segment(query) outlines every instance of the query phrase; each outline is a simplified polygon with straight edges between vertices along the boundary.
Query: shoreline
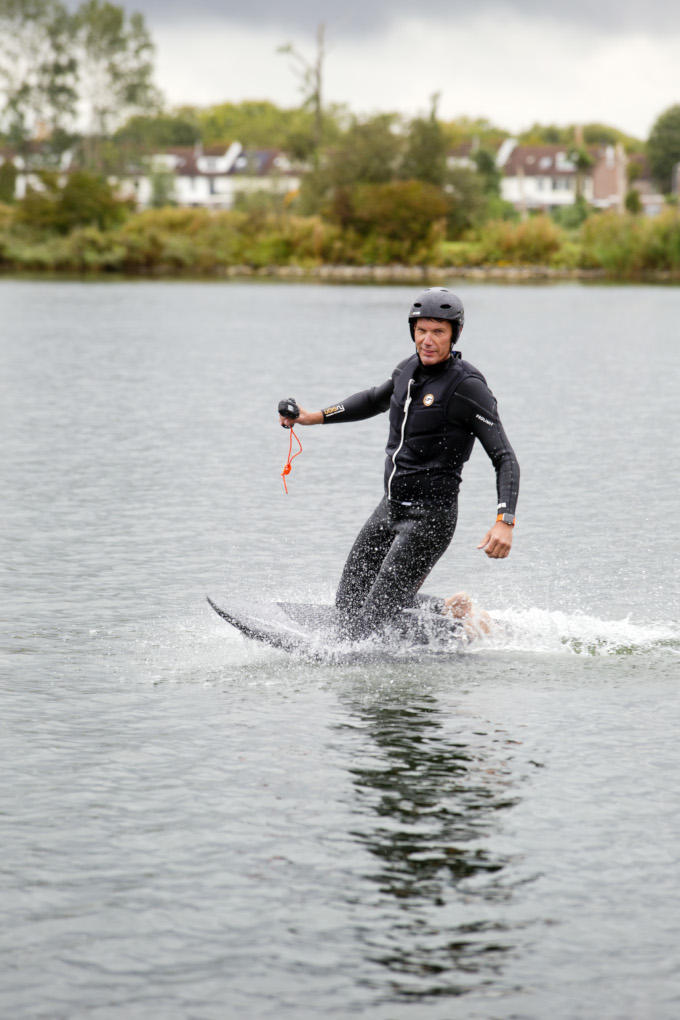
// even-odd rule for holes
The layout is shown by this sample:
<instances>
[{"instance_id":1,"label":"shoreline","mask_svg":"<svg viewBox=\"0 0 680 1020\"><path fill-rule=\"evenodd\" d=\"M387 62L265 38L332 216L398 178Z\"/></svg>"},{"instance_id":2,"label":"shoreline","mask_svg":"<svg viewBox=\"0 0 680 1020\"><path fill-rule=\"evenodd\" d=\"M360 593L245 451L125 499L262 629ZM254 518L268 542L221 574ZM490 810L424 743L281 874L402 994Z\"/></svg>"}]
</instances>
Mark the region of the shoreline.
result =
<instances>
[{"instance_id":1,"label":"shoreline","mask_svg":"<svg viewBox=\"0 0 680 1020\"><path fill-rule=\"evenodd\" d=\"M135 271L99 270L71 267L63 269L30 267L0 266L0 279L29 278L112 280L116 279L209 280L271 279L292 282L374 283L387 284L435 284L453 280L508 283L594 282L628 284L651 283L680 283L680 271L658 270L632 275L614 275L601 268L561 268L543 265L431 266L409 266L397 264L360 266L343 264L323 264L318 266L276 265L257 267L245 265L217 266L209 271L180 270L176 267L158 265Z\"/></svg>"}]
</instances>

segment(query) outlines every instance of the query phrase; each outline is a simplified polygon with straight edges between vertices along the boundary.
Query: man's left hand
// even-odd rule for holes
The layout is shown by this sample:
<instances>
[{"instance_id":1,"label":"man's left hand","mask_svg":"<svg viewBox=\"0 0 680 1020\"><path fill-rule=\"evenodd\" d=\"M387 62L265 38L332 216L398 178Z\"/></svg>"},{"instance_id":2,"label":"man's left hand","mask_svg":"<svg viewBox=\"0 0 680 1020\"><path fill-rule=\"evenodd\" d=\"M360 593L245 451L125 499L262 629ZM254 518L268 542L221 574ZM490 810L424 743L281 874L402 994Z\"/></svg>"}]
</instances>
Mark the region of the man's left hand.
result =
<instances>
[{"instance_id":1,"label":"man's left hand","mask_svg":"<svg viewBox=\"0 0 680 1020\"><path fill-rule=\"evenodd\" d=\"M498 521L493 526L486 534L477 548L485 551L488 557L498 559L505 558L509 555L512 543L514 526Z\"/></svg>"}]
</instances>

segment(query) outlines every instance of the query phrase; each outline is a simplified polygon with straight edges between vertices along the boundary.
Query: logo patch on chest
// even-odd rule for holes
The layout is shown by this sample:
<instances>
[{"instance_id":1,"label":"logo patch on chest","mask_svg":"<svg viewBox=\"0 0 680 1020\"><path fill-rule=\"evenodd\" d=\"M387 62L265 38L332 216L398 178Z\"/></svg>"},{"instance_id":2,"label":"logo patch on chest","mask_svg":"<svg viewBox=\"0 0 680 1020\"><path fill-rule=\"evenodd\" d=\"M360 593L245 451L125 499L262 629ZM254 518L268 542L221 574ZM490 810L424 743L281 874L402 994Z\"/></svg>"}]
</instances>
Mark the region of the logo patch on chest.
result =
<instances>
[{"instance_id":1,"label":"logo patch on chest","mask_svg":"<svg viewBox=\"0 0 680 1020\"><path fill-rule=\"evenodd\" d=\"M434 394L428 393L424 395L422 402L424 406L428 407L432 405L435 399Z\"/></svg>"}]
</instances>

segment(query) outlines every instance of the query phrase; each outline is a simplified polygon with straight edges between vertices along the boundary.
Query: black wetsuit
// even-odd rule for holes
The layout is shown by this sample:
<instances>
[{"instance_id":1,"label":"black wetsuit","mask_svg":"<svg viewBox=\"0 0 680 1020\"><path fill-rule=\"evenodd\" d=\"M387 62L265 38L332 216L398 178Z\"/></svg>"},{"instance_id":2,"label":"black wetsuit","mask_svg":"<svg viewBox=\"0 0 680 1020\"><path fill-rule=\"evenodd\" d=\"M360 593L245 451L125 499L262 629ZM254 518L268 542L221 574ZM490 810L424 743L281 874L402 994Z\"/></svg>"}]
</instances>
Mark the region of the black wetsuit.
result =
<instances>
[{"instance_id":1,"label":"black wetsuit","mask_svg":"<svg viewBox=\"0 0 680 1020\"><path fill-rule=\"evenodd\" d=\"M386 383L353 395L323 410L324 423L363 420L390 409L390 423L385 470L385 495L360 532L346 561L335 600L344 626L351 636L360 636L381 627L401 609L414 604L419 588L452 539L456 525L458 492L463 464L468 460L476 437L481 441L496 470L499 513L515 514L519 483L519 465L498 417L496 401L483 376L456 351L444 362L424 367L416 354L400 363Z\"/></svg>"}]
</instances>

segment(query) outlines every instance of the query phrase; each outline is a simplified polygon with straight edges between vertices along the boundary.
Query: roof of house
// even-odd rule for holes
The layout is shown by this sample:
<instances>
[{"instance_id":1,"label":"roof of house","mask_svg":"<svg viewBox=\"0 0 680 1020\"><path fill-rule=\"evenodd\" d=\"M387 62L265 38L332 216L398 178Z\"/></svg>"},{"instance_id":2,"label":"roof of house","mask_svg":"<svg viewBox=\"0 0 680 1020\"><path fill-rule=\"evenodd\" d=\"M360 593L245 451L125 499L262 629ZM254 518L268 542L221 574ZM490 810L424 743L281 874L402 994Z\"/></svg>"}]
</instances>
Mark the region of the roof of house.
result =
<instances>
[{"instance_id":1,"label":"roof of house","mask_svg":"<svg viewBox=\"0 0 680 1020\"><path fill-rule=\"evenodd\" d=\"M253 149L243 151L235 161L232 173L252 175L287 174L296 172L296 166L285 152L279 149ZM299 173L299 164L297 169Z\"/></svg>"},{"instance_id":2,"label":"roof of house","mask_svg":"<svg viewBox=\"0 0 680 1020\"><path fill-rule=\"evenodd\" d=\"M212 146L176 146L166 147L153 153L152 159L158 162L167 161L175 173L184 176L206 176L211 177L224 175L225 169L219 166L218 161L224 161L231 147L226 145Z\"/></svg>"},{"instance_id":3,"label":"roof of house","mask_svg":"<svg viewBox=\"0 0 680 1020\"><path fill-rule=\"evenodd\" d=\"M281 149L263 149L245 150L241 148L239 143L233 143L229 146L218 146L168 147L154 153L152 159L161 164L165 162L177 175L209 177L232 175L264 176L270 174L284 175L296 172L296 169L288 156Z\"/></svg>"},{"instance_id":4,"label":"roof of house","mask_svg":"<svg viewBox=\"0 0 680 1020\"><path fill-rule=\"evenodd\" d=\"M515 145L502 168L507 176L517 176L520 172L527 176L573 176L576 171L576 167L569 157L569 148L563 145Z\"/></svg>"}]
</instances>

